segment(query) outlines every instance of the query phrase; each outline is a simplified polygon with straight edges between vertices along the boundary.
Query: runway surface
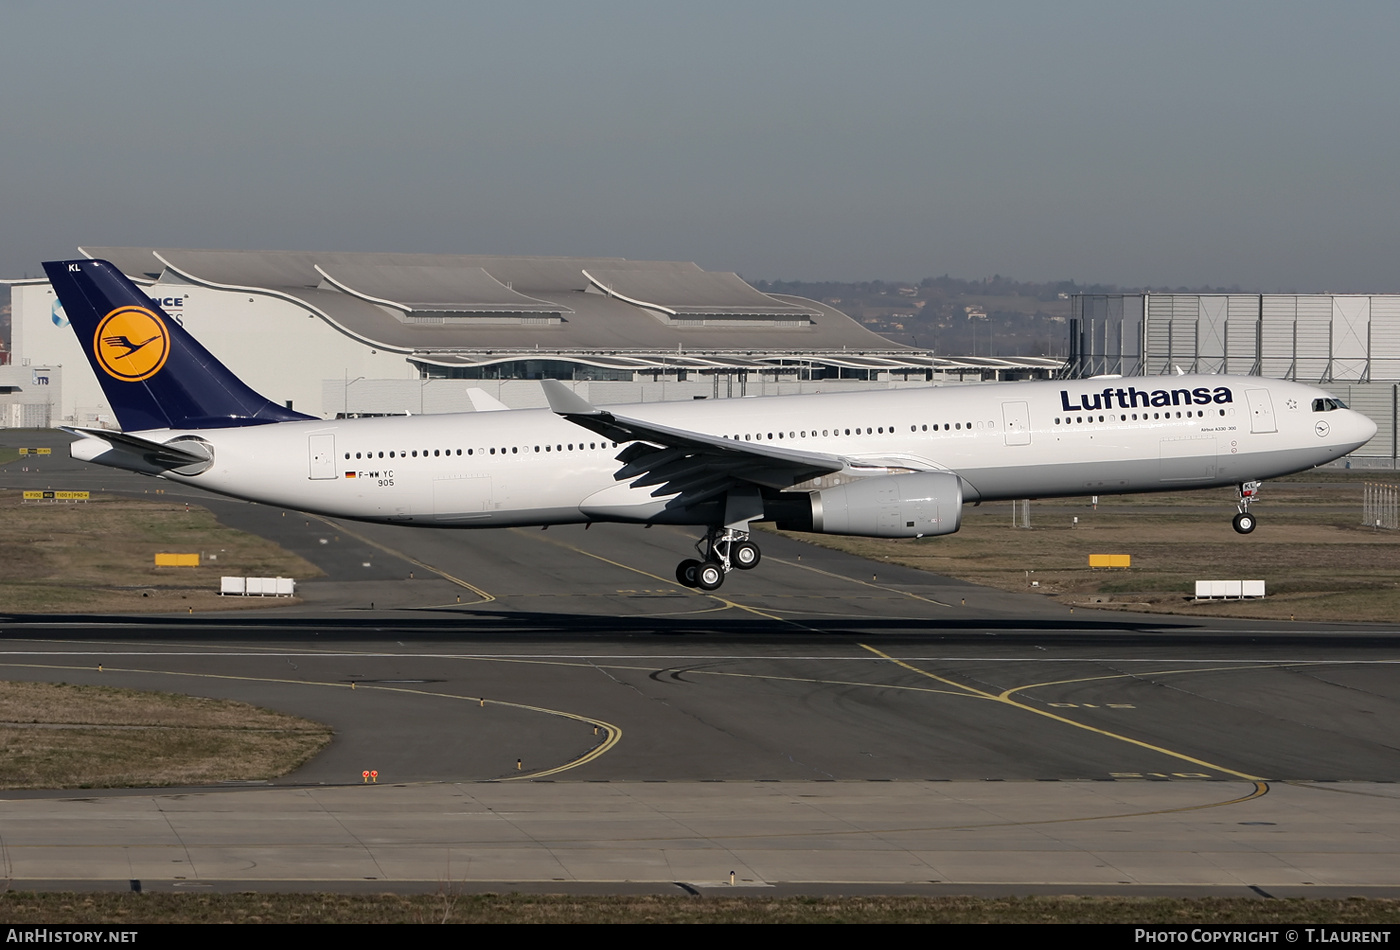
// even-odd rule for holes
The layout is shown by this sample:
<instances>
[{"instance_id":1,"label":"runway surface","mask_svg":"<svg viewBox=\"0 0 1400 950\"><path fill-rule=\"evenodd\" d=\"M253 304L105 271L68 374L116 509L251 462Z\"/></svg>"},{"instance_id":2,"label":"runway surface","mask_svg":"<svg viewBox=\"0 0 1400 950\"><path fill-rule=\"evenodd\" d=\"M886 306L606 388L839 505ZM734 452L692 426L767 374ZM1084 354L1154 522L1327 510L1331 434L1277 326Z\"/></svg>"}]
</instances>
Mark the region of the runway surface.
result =
<instances>
[{"instance_id":1,"label":"runway surface","mask_svg":"<svg viewBox=\"0 0 1400 950\"><path fill-rule=\"evenodd\" d=\"M225 523L271 537L326 570L297 607L188 618L17 618L0 623L0 671L8 678L100 683L241 699L331 723L337 735L326 753L271 788L160 792L12 794L0 807L0 859L15 882L145 881L146 886L424 886L445 880L473 886L600 887L639 885L739 886L1053 889L1256 888L1272 893L1379 892L1400 886L1400 841L1393 815L1400 764L1396 630L1392 627L1217 621L1081 611L762 535L763 563L711 596L679 587L670 576L692 540L683 531L616 526L455 532L337 523L169 487L170 493L212 508ZM52 461L59 486L143 490L151 480ZM0 487L47 487L20 481L10 465ZM366 769L379 772L379 788L360 787Z\"/></svg>"}]
</instances>

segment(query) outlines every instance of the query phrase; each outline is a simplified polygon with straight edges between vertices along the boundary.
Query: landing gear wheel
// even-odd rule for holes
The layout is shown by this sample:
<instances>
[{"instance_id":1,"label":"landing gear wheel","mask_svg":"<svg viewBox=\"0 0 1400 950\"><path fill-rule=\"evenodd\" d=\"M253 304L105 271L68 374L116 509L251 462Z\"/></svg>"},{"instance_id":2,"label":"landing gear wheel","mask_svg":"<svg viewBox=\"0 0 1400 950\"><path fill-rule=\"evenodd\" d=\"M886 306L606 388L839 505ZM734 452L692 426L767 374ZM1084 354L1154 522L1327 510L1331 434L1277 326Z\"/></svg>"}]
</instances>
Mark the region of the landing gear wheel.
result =
<instances>
[{"instance_id":1,"label":"landing gear wheel","mask_svg":"<svg viewBox=\"0 0 1400 950\"><path fill-rule=\"evenodd\" d=\"M695 588L699 586L697 577L701 562L692 558L681 561L676 568L676 579L682 585L689 588Z\"/></svg>"},{"instance_id":2,"label":"landing gear wheel","mask_svg":"<svg viewBox=\"0 0 1400 950\"><path fill-rule=\"evenodd\" d=\"M1234 530L1241 534L1249 534L1256 528L1256 519L1252 514L1245 512L1241 512L1234 517L1232 523Z\"/></svg>"},{"instance_id":3,"label":"landing gear wheel","mask_svg":"<svg viewBox=\"0 0 1400 950\"><path fill-rule=\"evenodd\" d=\"M730 552L731 563L734 567L744 570L749 570L757 567L761 559L761 551L755 543L743 541L733 545Z\"/></svg>"},{"instance_id":4,"label":"landing gear wheel","mask_svg":"<svg viewBox=\"0 0 1400 950\"><path fill-rule=\"evenodd\" d=\"M722 586L725 575L724 568L716 561L707 561L699 564L696 570L696 585L699 589L707 592L717 590Z\"/></svg>"}]
</instances>

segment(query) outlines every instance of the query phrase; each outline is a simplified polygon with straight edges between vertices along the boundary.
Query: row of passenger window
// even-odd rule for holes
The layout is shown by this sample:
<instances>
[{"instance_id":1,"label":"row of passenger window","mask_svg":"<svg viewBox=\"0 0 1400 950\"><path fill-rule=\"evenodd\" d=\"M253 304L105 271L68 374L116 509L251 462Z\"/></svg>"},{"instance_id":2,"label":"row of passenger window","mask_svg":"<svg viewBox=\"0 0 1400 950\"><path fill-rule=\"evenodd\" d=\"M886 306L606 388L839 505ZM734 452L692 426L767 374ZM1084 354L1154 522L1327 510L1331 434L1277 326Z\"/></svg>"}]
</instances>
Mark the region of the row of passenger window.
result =
<instances>
[{"instance_id":1,"label":"row of passenger window","mask_svg":"<svg viewBox=\"0 0 1400 950\"><path fill-rule=\"evenodd\" d=\"M896 428L880 426L800 431L734 434L726 437L736 441L777 441L787 439L823 438L894 433ZM532 447L511 446L474 449L429 449L405 451L354 453L354 459L414 458L424 457L488 455L529 454ZM1055 417L1054 424L1061 425L1106 422L1146 421L1183 418L1183 412L1173 412L1119 414ZM533 453L546 453L617 448L617 442L533 445ZM948 432L974 429L971 421L953 423L910 425L910 432ZM1184 418L1205 417L1204 409L1184 412ZM986 422L986 428L996 428L995 420ZM344 458L350 461L352 453L346 452ZM1226 416L1225 409L1219 409L1219 416Z\"/></svg>"},{"instance_id":2,"label":"row of passenger window","mask_svg":"<svg viewBox=\"0 0 1400 950\"><path fill-rule=\"evenodd\" d=\"M774 441L788 439L852 436L893 433L896 431L894 426L882 427L861 427L841 429L807 430L783 432L753 433L726 435L725 438L737 441ZM938 424L909 425L910 432L933 432L973 429L973 422L959 422ZM990 421L985 425L989 428L995 428L995 421Z\"/></svg>"},{"instance_id":3,"label":"row of passenger window","mask_svg":"<svg viewBox=\"0 0 1400 950\"><path fill-rule=\"evenodd\" d=\"M385 459L426 457L489 455L498 455L530 453L530 447L511 446L471 449L429 449L404 451L372 452L354 452L353 459ZM533 446L533 453L594 450L609 447L616 448L618 443L592 443L579 443ZM350 452L346 452L343 457L349 461L352 457Z\"/></svg>"},{"instance_id":4,"label":"row of passenger window","mask_svg":"<svg viewBox=\"0 0 1400 950\"><path fill-rule=\"evenodd\" d=\"M1145 421L1179 419L1183 419L1183 411L1152 413L1150 417L1147 413L1121 413L1117 414L1077 416L1060 418L1056 417L1054 421L1056 425L1082 423L1105 422ZM1204 410L1189 410L1184 413L1184 418L1204 417ZM1225 416L1227 412L1223 408L1218 410L1221 417Z\"/></svg>"},{"instance_id":5,"label":"row of passenger window","mask_svg":"<svg viewBox=\"0 0 1400 950\"><path fill-rule=\"evenodd\" d=\"M894 433L896 428L880 426L800 431L732 434L725 437L737 441L776 441L787 439L823 438ZM473 449L429 449L405 451L354 453L354 459L393 458L425 457L458 456L480 454L498 455L530 453L531 447L510 446ZM1054 418L1055 425L1078 423L1142 421L1183 418L1183 412L1131 413L1061 417ZM545 453L618 448L617 442L533 445L533 453ZM974 429L971 421L953 423L910 425L910 432L948 432ZM1203 409L1184 412L1184 418L1205 417ZM995 420L985 423L990 430L996 427ZM352 453L346 452L344 458L350 461ZM1224 416L1226 411L1220 408L1219 415Z\"/></svg>"}]
</instances>

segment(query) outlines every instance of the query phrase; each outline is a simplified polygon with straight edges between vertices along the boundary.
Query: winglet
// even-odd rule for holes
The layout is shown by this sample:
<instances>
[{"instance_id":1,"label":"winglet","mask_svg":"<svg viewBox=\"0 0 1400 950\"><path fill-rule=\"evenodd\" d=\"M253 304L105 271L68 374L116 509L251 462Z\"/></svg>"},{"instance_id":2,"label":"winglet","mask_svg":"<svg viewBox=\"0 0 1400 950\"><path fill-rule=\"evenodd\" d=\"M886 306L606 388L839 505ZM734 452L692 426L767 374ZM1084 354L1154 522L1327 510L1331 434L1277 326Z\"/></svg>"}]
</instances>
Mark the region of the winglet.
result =
<instances>
[{"instance_id":1,"label":"winglet","mask_svg":"<svg viewBox=\"0 0 1400 950\"><path fill-rule=\"evenodd\" d=\"M479 388L472 388L467 390L467 394L475 412L506 411L509 407Z\"/></svg>"},{"instance_id":2,"label":"winglet","mask_svg":"<svg viewBox=\"0 0 1400 950\"><path fill-rule=\"evenodd\" d=\"M602 411L594 407L556 379L542 379L541 384L551 410L562 416L589 415L593 416L602 415Z\"/></svg>"}]
</instances>

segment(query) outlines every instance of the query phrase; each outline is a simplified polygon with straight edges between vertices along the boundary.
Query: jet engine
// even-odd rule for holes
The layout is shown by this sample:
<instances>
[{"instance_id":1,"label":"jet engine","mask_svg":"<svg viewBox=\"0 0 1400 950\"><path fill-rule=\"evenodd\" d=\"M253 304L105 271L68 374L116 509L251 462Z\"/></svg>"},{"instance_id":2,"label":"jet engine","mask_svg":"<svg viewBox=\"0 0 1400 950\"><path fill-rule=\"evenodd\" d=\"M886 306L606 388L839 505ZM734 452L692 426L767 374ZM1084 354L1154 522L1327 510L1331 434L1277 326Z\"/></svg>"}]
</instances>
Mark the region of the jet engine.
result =
<instances>
[{"instance_id":1,"label":"jet engine","mask_svg":"<svg viewBox=\"0 0 1400 950\"><path fill-rule=\"evenodd\" d=\"M960 527L963 493L959 476L946 472L916 472L863 478L835 487L812 492L808 496L811 512L796 513L786 524L779 518L779 527L833 534L889 538L911 538L955 533Z\"/></svg>"}]
</instances>

